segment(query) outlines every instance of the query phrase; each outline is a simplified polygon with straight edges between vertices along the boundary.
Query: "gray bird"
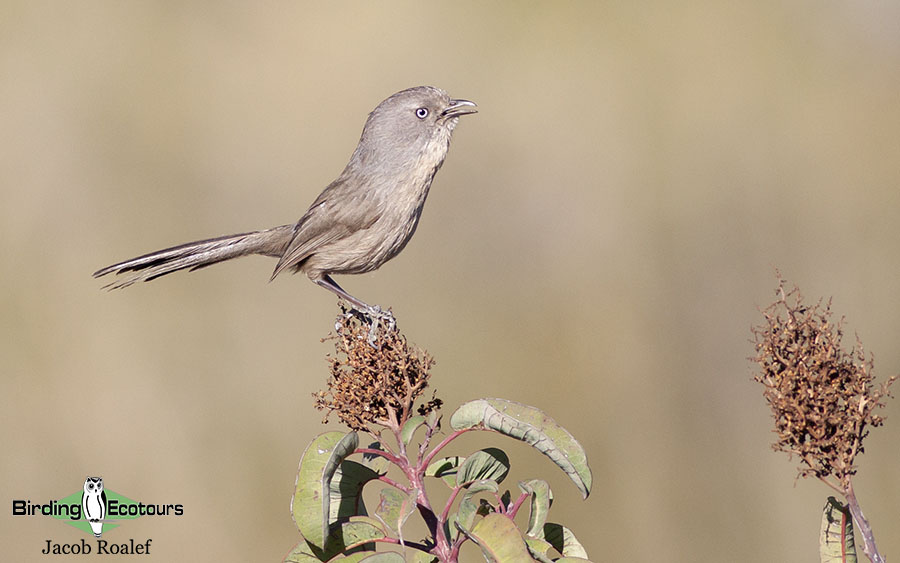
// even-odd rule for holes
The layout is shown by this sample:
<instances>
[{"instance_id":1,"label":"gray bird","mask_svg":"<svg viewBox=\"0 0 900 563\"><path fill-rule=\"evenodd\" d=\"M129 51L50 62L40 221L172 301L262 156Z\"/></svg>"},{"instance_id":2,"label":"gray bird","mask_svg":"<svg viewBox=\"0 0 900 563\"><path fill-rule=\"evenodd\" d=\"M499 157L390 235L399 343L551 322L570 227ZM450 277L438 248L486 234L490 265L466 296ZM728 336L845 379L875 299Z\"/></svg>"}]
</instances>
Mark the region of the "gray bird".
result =
<instances>
[{"instance_id":1,"label":"gray bird","mask_svg":"<svg viewBox=\"0 0 900 563\"><path fill-rule=\"evenodd\" d=\"M124 288L136 282L149 281L178 270L193 270L245 255L256 254L279 258L270 280L283 271L303 272L314 282L349 302L355 309L374 317L384 316L380 308L371 306L347 293L332 278L332 274L359 274L375 270L402 250L415 232L430 187L448 152L451 136L460 116L477 112L475 103L461 99L451 99L445 91L428 85L402 90L384 100L369 114L356 149L340 176L326 187L297 223L267 229L192 242L150 253L103 268L92 274L97 277L112 273L124 275L104 287L111 289Z\"/></svg>"}]
</instances>

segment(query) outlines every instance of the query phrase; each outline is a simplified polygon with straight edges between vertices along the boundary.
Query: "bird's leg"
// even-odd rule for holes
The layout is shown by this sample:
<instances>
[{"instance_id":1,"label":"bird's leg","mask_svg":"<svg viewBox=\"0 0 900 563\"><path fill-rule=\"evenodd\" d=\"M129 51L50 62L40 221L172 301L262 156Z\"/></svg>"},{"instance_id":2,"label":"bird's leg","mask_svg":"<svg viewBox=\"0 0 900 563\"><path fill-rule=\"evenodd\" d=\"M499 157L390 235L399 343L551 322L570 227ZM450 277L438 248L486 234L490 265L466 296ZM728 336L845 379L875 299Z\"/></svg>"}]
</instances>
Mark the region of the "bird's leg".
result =
<instances>
[{"instance_id":1,"label":"bird's leg","mask_svg":"<svg viewBox=\"0 0 900 563\"><path fill-rule=\"evenodd\" d=\"M380 322L384 322L389 330L393 330L396 324L395 318L391 312L382 310L379 306L372 306L352 296L338 285L331 277L326 274L318 279L314 280L316 284L334 293L343 299L349 302L354 309L368 318L371 323L368 339L369 343L373 345L376 339L377 327Z\"/></svg>"},{"instance_id":2,"label":"bird's leg","mask_svg":"<svg viewBox=\"0 0 900 563\"><path fill-rule=\"evenodd\" d=\"M367 314L375 310L380 311L380 308L371 306L351 295L342 288L328 275L324 275L320 278L313 281L317 284L329 290L350 303L355 310Z\"/></svg>"}]
</instances>

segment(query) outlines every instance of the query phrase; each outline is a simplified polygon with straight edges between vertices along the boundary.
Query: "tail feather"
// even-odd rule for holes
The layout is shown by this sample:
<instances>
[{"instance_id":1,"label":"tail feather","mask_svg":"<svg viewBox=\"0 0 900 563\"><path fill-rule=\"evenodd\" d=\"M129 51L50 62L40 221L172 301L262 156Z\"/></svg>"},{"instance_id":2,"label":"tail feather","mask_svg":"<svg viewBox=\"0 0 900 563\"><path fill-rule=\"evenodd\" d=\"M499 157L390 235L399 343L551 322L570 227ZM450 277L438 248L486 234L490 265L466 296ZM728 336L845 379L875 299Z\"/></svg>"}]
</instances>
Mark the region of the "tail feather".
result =
<instances>
[{"instance_id":1,"label":"tail feather","mask_svg":"<svg viewBox=\"0 0 900 563\"><path fill-rule=\"evenodd\" d=\"M100 277L112 273L124 275L103 287L107 289L117 289L127 287L137 282L150 281L164 275L180 270L187 269L191 271L231 259L251 254L260 254L278 257L284 252L292 237L293 225L285 225L272 229L231 235L192 242L153 252L103 268L94 273L93 277Z\"/></svg>"}]
</instances>

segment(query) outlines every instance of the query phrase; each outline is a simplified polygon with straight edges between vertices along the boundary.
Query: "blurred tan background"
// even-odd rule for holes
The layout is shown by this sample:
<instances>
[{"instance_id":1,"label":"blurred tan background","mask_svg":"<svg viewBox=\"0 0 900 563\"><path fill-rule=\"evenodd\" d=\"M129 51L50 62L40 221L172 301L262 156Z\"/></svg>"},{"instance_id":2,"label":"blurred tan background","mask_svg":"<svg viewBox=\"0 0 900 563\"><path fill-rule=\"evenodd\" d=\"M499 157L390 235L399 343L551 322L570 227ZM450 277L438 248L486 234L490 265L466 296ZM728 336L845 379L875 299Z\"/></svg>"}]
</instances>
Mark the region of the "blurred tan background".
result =
<instances>
[{"instance_id":1,"label":"blurred tan background","mask_svg":"<svg viewBox=\"0 0 900 563\"><path fill-rule=\"evenodd\" d=\"M594 492L587 502L544 456L500 436L465 437L455 454L494 444L510 452L515 480L540 476L550 480L556 500L550 519L570 525L596 561L816 561L820 513L830 490L815 481L794 482L796 464L771 450L770 414L752 377L750 329L774 295L776 266L811 298L829 295L874 356L879 377L900 372L900 4L888 2L484 3L326 3L6 2L0 5L0 230L2 310L2 497L43 501L79 491L86 474L102 474L108 488L137 500L185 505L184 517L134 520L104 535L110 541L153 539L151 559L159 561L279 561L299 538L288 511L299 456L313 436L324 430L310 394L323 387L335 299L300 276L267 281L275 261L256 256L108 294L90 274L101 266L179 242L293 222L348 160L368 112L393 91L429 83L479 103L480 114L463 119L411 246L377 273L338 280L362 299L392 307L408 337L437 356L433 382L449 409L471 398L499 396L542 407L584 443L594 472ZM887 407L888 424L870 436L855 487L884 554L899 558L900 405ZM5 514L0 534L6 561L37 561L47 539L70 543L86 536L68 525Z\"/></svg>"}]
</instances>

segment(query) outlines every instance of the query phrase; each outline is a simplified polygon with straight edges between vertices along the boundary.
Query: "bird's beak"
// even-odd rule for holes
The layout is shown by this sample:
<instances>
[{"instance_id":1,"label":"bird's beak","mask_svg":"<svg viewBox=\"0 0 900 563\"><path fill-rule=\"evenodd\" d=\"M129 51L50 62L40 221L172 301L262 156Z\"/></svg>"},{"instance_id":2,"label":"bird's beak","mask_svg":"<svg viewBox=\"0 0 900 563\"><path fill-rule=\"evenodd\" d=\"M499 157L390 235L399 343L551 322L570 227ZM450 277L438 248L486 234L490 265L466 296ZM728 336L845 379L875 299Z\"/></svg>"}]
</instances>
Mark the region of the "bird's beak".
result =
<instances>
[{"instance_id":1,"label":"bird's beak","mask_svg":"<svg viewBox=\"0 0 900 563\"><path fill-rule=\"evenodd\" d=\"M463 115L477 113L476 104L472 101L461 99L451 99L450 104L440 115L445 118L456 117Z\"/></svg>"}]
</instances>

